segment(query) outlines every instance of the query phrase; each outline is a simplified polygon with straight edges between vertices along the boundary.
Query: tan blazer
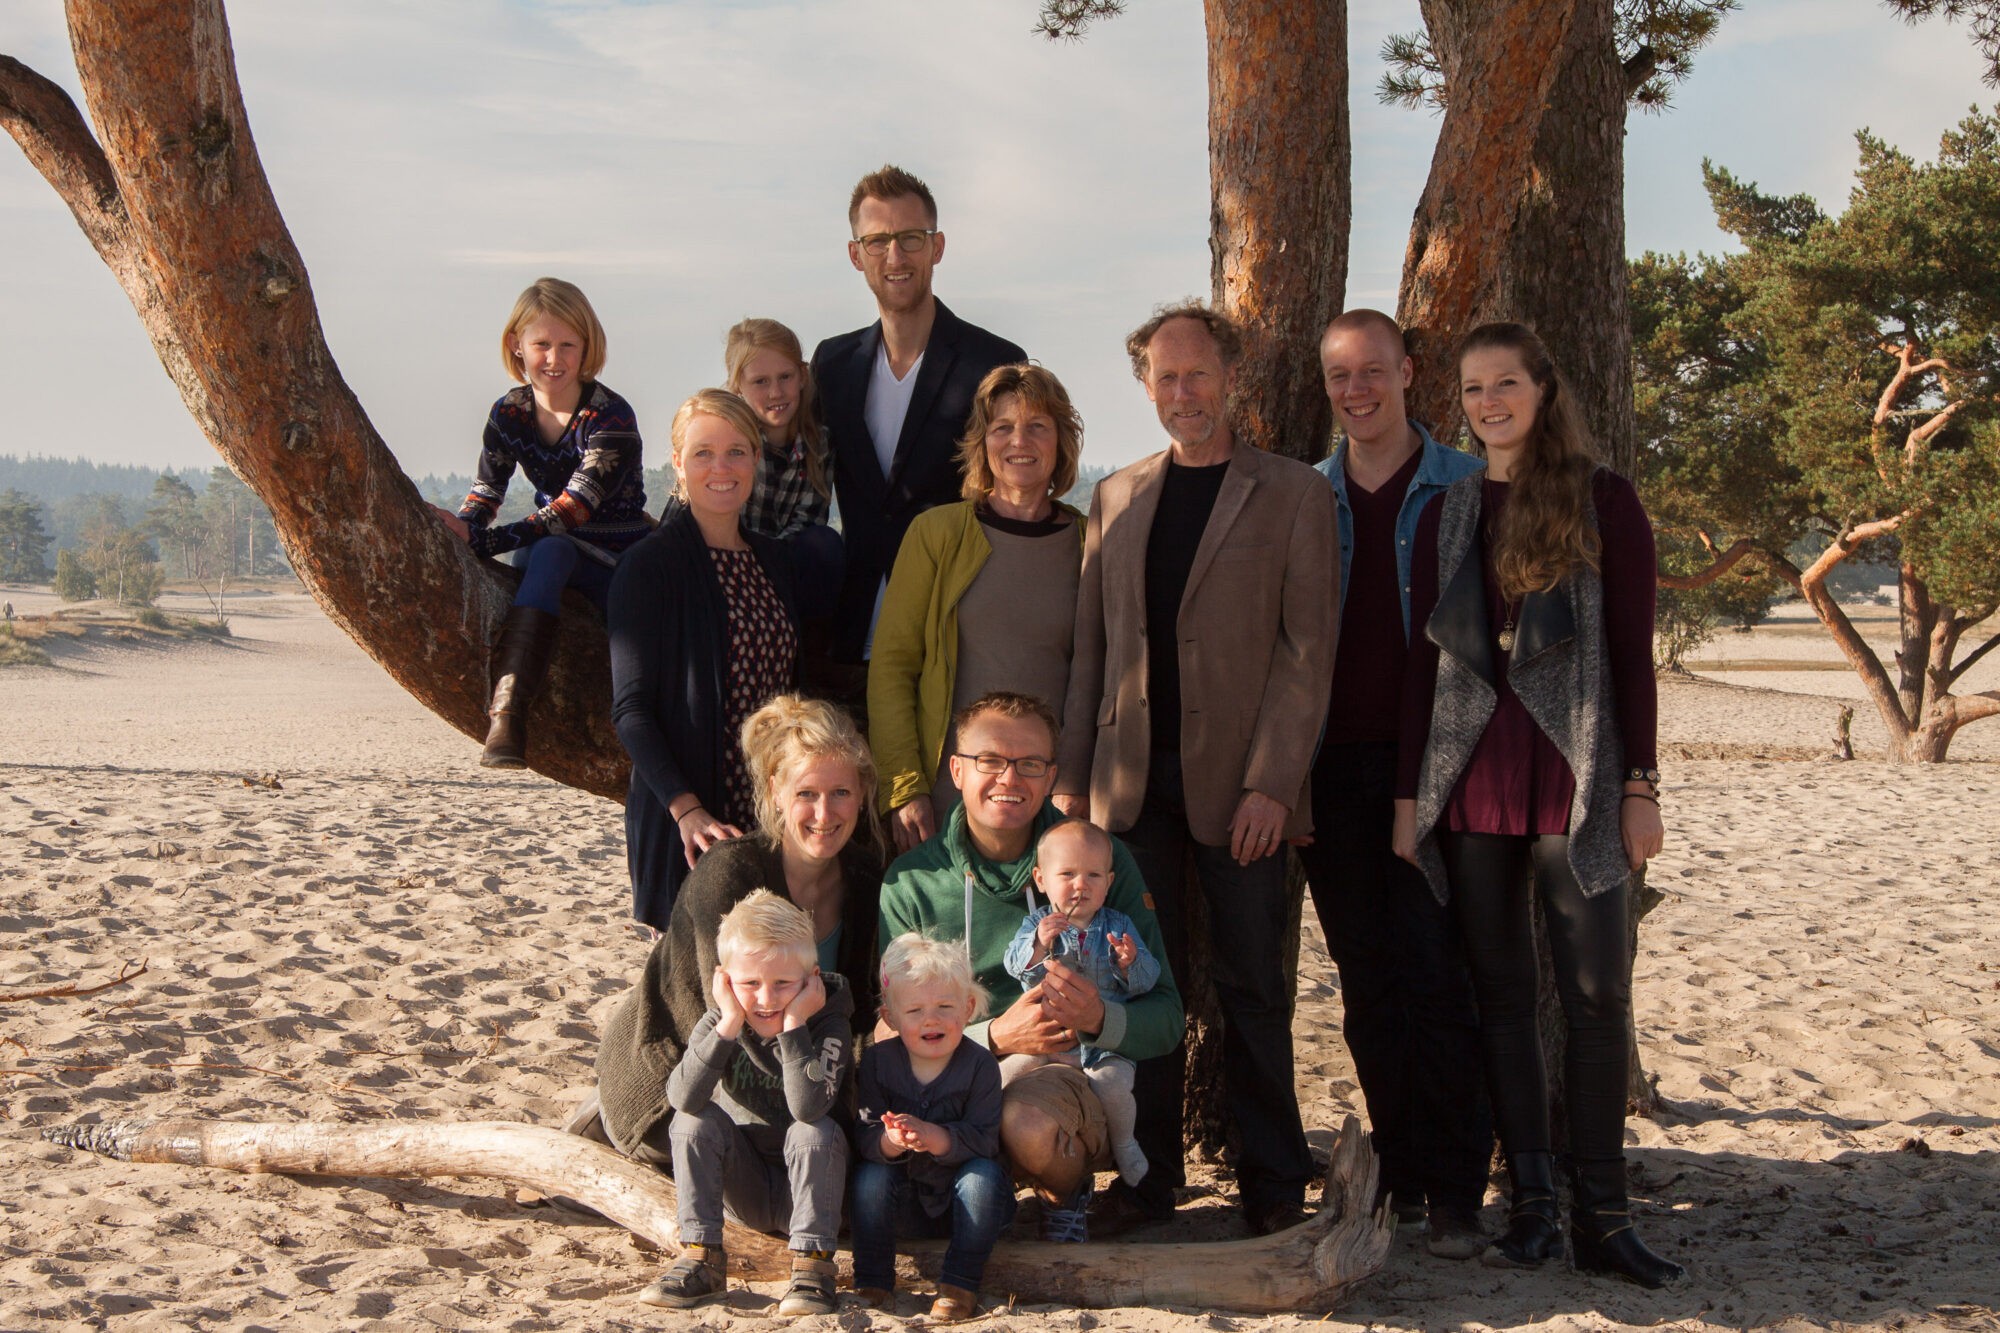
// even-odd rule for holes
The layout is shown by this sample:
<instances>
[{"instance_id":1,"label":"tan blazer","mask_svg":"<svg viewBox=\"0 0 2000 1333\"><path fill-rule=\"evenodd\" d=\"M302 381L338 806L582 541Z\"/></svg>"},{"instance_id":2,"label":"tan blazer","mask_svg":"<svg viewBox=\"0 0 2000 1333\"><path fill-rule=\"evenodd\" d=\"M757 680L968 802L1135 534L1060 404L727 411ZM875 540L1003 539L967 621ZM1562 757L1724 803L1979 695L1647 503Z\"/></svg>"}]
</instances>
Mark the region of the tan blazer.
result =
<instances>
[{"instance_id":1,"label":"tan blazer","mask_svg":"<svg viewBox=\"0 0 2000 1333\"><path fill-rule=\"evenodd\" d=\"M1259 791L1289 807L1287 838L1311 831L1308 777L1327 708L1336 641L1340 558L1333 488L1312 467L1238 441L1194 560L1177 623L1182 690L1180 735L1189 828L1202 844L1226 845L1236 807L1245 790ZM1127 466L1097 485L1088 521L1057 793L1088 796L1092 821L1116 833L1130 828L1139 814L1147 782L1151 733L1147 695L1146 552L1167 469L1167 452Z\"/></svg>"}]
</instances>

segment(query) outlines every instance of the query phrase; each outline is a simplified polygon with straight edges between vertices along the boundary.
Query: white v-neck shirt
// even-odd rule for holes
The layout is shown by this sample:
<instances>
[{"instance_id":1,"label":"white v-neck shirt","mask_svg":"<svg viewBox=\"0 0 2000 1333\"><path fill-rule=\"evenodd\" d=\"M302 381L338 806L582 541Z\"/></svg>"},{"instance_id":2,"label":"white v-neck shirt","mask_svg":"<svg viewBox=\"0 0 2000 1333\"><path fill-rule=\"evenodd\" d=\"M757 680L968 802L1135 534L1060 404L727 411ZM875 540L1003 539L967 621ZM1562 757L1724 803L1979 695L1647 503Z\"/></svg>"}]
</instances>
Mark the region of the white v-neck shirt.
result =
<instances>
[{"instance_id":1,"label":"white v-neck shirt","mask_svg":"<svg viewBox=\"0 0 2000 1333\"><path fill-rule=\"evenodd\" d=\"M899 440L912 400L924 354L920 353L900 381L893 373L884 339L878 346L865 399L864 417L883 476L887 478L891 472ZM863 660L872 659L872 640L886 588L886 576L879 585L863 649Z\"/></svg>"},{"instance_id":2,"label":"white v-neck shirt","mask_svg":"<svg viewBox=\"0 0 2000 1333\"><path fill-rule=\"evenodd\" d=\"M892 371L885 340L879 342L865 399L864 416L884 478L891 472L898 443L913 396L923 357L921 352L900 381Z\"/></svg>"}]
</instances>

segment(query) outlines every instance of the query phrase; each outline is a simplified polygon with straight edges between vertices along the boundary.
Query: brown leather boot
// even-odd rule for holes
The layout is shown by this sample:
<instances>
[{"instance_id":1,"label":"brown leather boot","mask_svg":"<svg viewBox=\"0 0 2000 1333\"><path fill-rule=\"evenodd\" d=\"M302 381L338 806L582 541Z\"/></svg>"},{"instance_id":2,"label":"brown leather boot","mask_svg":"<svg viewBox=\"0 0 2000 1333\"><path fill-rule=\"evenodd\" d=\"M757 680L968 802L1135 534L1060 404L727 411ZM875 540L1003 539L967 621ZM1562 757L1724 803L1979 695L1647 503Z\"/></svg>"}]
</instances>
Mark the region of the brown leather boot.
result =
<instances>
[{"instance_id":1,"label":"brown leather boot","mask_svg":"<svg viewBox=\"0 0 2000 1333\"><path fill-rule=\"evenodd\" d=\"M517 605L511 607L504 621L491 660L490 727L479 763L486 767L510 769L525 768L526 712L543 685L554 646L558 617L536 609Z\"/></svg>"},{"instance_id":2,"label":"brown leather boot","mask_svg":"<svg viewBox=\"0 0 2000 1333\"><path fill-rule=\"evenodd\" d=\"M938 1283L935 1300L929 1312L929 1320L934 1323L957 1322L972 1318L977 1310L977 1294L963 1288L943 1283Z\"/></svg>"}]
</instances>

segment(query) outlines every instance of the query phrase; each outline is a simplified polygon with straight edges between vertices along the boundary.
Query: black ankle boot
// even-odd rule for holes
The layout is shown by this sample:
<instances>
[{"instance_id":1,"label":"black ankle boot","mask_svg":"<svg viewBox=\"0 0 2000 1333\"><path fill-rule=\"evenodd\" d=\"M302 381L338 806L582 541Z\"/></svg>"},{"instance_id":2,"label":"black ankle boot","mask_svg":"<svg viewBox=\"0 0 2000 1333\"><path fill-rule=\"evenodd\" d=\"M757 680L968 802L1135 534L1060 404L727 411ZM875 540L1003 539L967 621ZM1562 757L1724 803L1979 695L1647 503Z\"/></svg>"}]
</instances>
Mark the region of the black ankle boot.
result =
<instances>
[{"instance_id":1,"label":"black ankle boot","mask_svg":"<svg viewBox=\"0 0 2000 1333\"><path fill-rule=\"evenodd\" d=\"M1512 1185L1510 1213L1505 1233L1481 1256L1485 1265L1497 1267L1537 1267L1560 1251L1560 1214L1554 1183L1552 1154L1544 1151L1511 1154L1507 1162Z\"/></svg>"},{"instance_id":2,"label":"black ankle boot","mask_svg":"<svg viewBox=\"0 0 2000 1333\"><path fill-rule=\"evenodd\" d=\"M1579 1271L1612 1274L1653 1290L1683 1279L1685 1268L1652 1252L1638 1236L1630 1222L1623 1159L1585 1164L1574 1169L1571 1226L1571 1237L1575 1266Z\"/></svg>"}]
</instances>

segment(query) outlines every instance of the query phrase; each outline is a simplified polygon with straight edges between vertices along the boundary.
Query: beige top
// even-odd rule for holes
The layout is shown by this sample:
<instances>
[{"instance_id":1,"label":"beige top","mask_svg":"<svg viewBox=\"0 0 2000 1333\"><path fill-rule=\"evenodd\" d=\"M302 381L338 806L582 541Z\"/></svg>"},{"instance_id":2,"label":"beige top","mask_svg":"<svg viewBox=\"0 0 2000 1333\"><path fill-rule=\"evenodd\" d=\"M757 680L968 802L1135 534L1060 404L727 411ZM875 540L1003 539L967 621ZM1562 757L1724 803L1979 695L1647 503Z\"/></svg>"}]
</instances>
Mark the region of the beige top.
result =
<instances>
[{"instance_id":1,"label":"beige top","mask_svg":"<svg viewBox=\"0 0 2000 1333\"><path fill-rule=\"evenodd\" d=\"M952 704L953 713L993 690L1008 690L1040 697L1061 717L1068 684L1073 643L1075 606L1080 574L1076 534L1068 524L1043 536L1022 536L987 524L981 529L991 547L991 554L960 599L957 610L959 640ZM942 811L958 801L949 773L949 755L957 748L955 734L948 732L933 798Z\"/></svg>"}]
</instances>

